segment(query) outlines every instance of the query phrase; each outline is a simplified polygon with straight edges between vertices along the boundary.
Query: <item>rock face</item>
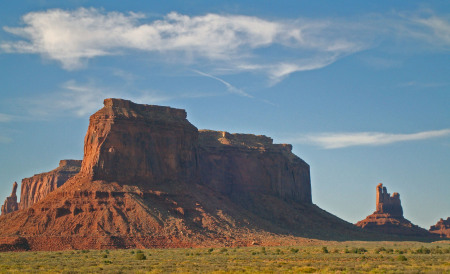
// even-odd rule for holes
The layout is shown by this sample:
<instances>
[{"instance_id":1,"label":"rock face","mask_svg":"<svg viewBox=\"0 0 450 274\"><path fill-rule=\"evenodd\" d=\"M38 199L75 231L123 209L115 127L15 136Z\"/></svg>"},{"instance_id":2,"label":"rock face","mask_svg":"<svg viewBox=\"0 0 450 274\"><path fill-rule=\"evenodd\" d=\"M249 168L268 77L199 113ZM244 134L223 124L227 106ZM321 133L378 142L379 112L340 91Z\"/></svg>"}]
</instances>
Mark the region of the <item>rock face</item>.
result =
<instances>
[{"instance_id":1,"label":"rock face","mask_svg":"<svg viewBox=\"0 0 450 274\"><path fill-rule=\"evenodd\" d=\"M64 184L67 180L77 174L80 170L82 160L60 160L59 167L49 172L34 175L32 177L23 179L21 185L21 197L19 205L19 209L24 209L28 208L48 195L48 194Z\"/></svg>"},{"instance_id":2,"label":"rock face","mask_svg":"<svg viewBox=\"0 0 450 274\"><path fill-rule=\"evenodd\" d=\"M200 176L203 182L219 192L237 201L245 199L247 194L272 194L286 200L292 200L298 202L312 204L309 165L292 153L292 146L287 144L273 144L273 140L269 137L246 134L232 134L225 132L202 130L199 135L199 154Z\"/></svg>"},{"instance_id":3,"label":"rock face","mask_svg":"<svg viewBox=\"0 0 450 274\"><path fill-rule=\"evenodd\" d=\"M13 189L11 195L8 197L6 199L4 203L1 208L1 213L2 215L16 211L19 207L17 201L16 190L17 192L17 182L14 182L13 187Z\"/></svg>"},{"instance_id":4,"label":"rock face","mask_svg":"<svg viewBox=\"0 0 450 274\"><path fill-rule=\"evenodd\" d=\"M441 218L435 225L431 226L429 230L430 232L441 236L441 237L445 237L450 238L450 217L449 217L445 220Z\"/></svg>"},{"instance_id":5,"label":"rock face","mask_svg":"<svg viewBox=\"0 0 450 274\"><path fill-rule=\"evenodd\" d=\"M147 184L162 183L166 181L189 181L197 178L198 170L196 155L196 148L198 137L198 129L187 121L186 114L184 110L158 106L140 105L126 100L108 99L104 101L105 107L91 116L89 128L85 139L84 159L81 172L90 176L94 180L116 181L120 183Z\"/></svg>"},{"instance_id":6,"label":"rock face","mask_svg":"<svg viewBox=\"0 0 450 274\"><path fill-rule=\"evenodd\" d=\"M365 219L356 223L356 226L369 230L384 233L404 236L425 237L433 236L428 231L413 224L408 220L403 217L403 212L400 200L400 195L394 192L392 196L388 193L386 188L380 183L376 188L376 211Z\"/></svg>"},{"instance_id":7,"label":"rock face","mask_svg":"<svg viewBox=\"0 0 450 274\"><path fill-rule=\"evenodd\" d=\"M0 217L0 246L7 250L16 250L26 248L33 250L50 250L92 248L133 248L235 245L300 243L304 237L330 239L366 239L370 237L352 225L324 211L312 204L309 167L304 161L292 154L290 145L275 145L269 137L210 131L200 131L186 120L186 111L167 107L139 105L126 100L106 99L103 108L91 116L88 130L85 139L84 156L80 171L61 186L44 197L27 208Z\"/></svg>"}]
</instances>

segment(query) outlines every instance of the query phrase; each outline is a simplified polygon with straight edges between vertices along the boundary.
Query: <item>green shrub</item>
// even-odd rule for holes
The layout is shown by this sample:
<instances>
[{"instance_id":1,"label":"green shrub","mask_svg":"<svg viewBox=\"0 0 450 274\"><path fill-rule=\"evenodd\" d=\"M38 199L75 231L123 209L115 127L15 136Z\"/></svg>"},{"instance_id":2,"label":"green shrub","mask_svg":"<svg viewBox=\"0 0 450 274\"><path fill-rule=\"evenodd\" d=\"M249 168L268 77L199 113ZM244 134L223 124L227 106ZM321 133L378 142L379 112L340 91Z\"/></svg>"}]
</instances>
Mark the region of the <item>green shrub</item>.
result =
<instances>
[{"instance_id":1,"label":"green shrub","mask_svg":"<svg viewBox=\"0 0 450 274\"><path fill-rule=\"evenodd\" d=\"M105 254L104 253L103 258L108 258L108 256L109 255Z\"/></svg>"},{"instance_id":2,"label":"green shrub","mask_svg":"<svg viewBox=\"0 0 450 274\"><path fill-rule=\"evenodd\" d=\"M376 249L375 252L376 254L380 254L378 253L383 252L387 250L383 247L380 247Z\"/></svg>"},{"instance_id":3,"label":"green shrub","mask_svg":"<svg viewBox=\"0 0 450 274\"><path fill-rule=\"evenodd\" d=\"M407 259L404 255L400 255L398 256L397 256L396 260L399 261L407 261Z\"/></svg>"},{"instance_id":4,"label":"green shrub","mask_svg":"<svg viewBox=\"0 0 450 274\"><path fill-rule=\"evenodd\" d=\"M368 249L363 248L352 248L351 252L354 253L359 254L363 254L368 251L366 250Z\"/></svg>"},{"instance_id":5,"label":"green shrub","mask_svg":"<svg viewBox=\"0 0 450 274\"><path fill-rule=\"evenodd\" d=\"M325 247L322 247L322 252L325 253L329 253L329 252L327 248L328 247L323 246Z\"/></svg>"},{"instance_id":6,"label":"green shrub","mask_svg":"<svg viewBox=\"0 0 450 274\"><path fill-rule=\"evenodd\" d=\"M302 267L300 270L301 273L313 273L317 272L317 269L312 267Z\"/></svg>"},{"instance_id":7,"label":"green shrub","mask_svg":"<svg viewBox=\"0 0 450 274\"><path fill-rule=\"evenodd\" d=\"M431 250L422 246L422 247L416 250L416 253L419 254L430 254L431 252Z\"/></svg>"},{"instance_id":8,"label":"green shrub","mask_svg":"<svg viewBox=\"0 0 450 274\"><path fill-rule=\"evenodd\" d=\"M145 254L141 253L136 253L135 257L136 257L137 260L146 260L146 258Z\"/></svg>"}]
</instances>

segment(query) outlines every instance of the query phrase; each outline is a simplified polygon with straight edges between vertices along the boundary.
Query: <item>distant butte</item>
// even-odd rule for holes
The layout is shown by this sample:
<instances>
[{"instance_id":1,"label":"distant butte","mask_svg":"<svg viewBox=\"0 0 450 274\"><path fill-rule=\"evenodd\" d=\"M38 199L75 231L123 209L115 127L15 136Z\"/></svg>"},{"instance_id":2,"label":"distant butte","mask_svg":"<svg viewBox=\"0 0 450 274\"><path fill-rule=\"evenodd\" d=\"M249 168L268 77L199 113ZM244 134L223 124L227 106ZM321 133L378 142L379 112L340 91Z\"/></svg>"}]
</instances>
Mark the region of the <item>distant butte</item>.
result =
<instances>
[{"instance_id":1,"label":"distant butte","mask_svg":"<svg viewBox=\"0 0 450 274\"><path fill-rule=\"evenodd\" d=\"M429 230L430 232L441 236L441 237L445 237L450 238L450 217L449 217L445 220L441 218L435 225L431 226Z\"/></svg>"},{"instance_id":2,"label":"distant butte","mask_svg":"<svg viewBox=\"0 0 450 274\"><path fill-rule=\"evenodd\" d=\"M17 199L16 195L17 183L14 183L13 188L13 194L7 198L2 208L6 208L2 211L2 215L16 211L20 209L24 209L28 208L45 197L51 192L63 185L67 180L77 174L80 170L81 164L81 160L61 160L57 168L48 172L37 174L31 177L23 179L21 183L20 203L17 204Z\"/></svg>"},{"instance_id":3,"label":"distant butte","mask_svg":"<svg viewBox=\"0 0 450 274\"><path fill-rule=\"evenodd\" d=\"M392 235L409 236L428 237L432 236L428 231L413 224L408 220L403 217L403 211L400 199L400 194L395 192L392 196L388 193L386 188L381 183L376 186L376 211L372 214L366 217L367 218L356 223L357 226L367 230L379 232Z\"/></svg>"}]
</instances>

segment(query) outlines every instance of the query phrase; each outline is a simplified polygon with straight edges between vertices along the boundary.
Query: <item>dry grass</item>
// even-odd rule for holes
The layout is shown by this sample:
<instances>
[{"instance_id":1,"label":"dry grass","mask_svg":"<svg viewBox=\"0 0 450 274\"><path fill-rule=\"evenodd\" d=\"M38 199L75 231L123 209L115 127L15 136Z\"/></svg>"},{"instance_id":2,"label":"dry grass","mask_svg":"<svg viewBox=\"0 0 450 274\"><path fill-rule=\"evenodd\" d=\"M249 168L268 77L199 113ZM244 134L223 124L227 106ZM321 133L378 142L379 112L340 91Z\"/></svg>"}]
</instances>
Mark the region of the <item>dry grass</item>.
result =
<instances>
[{"instance_id":1,"label":"dry grass","mask_svg":"<svg viewBox=\"0 0 450 274\"><path fill-rule=\"evenodd\" d=\"M218 248L184 249L115 250L86 250L53 252L18 252L0 253L0 272L58 272L71 273L100 272L116 273L121 272L146 273L188 272L206 272L211 273L238 272L261 273L285 272L291 273L338 272L373 272L377 273L402 272L436 272L441 273L450 272L450 242L431 243L405 242L329 242L322 245L310 246Z\"/></svg>"}]
</instances>

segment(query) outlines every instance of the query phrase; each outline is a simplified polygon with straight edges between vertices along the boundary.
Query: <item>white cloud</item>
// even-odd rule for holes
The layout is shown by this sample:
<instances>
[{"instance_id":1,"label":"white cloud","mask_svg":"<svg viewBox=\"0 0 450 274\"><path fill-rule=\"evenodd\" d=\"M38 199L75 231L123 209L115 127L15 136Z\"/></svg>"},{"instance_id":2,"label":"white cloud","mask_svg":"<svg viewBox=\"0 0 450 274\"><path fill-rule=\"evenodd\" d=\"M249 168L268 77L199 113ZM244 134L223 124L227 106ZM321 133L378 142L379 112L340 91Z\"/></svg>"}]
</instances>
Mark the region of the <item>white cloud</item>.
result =
<instances>
[{"instance_id":1,"label":"white cloud","mask_svg":"<svg viewBox=\"0 0 450 274\"><path fill-rule=\"evenodd\" d=\"M399 134L375 132L338 133L326 133L306 135L286 140L288 142L295 143L312 144L327 149L332 149L349 147L354 146L372 146L385 145L399 142L423 140L427 139L450 136L450 129L443 129L441 130L429 131L407 134Z\"/></svg>"},{"instance_id":2,"label":"white cloud","mask_svg":"<svg viewBox=\"0 0 450 274\"><path fill-rule=\"evenodd\" d=\"M236 63L248 63L247 70L252 66L274 78L283 77L295 71L317 69L335 61L340 56L358 51L366 47L365 43L354 37L345 35L345 31L332 22L307 20L272 21L250 16L209 14L201 16L187 16L172 12L162 19L144 23L145 17L136 13L103 12L96 9L81 8L74 11L68 11L57 9L29 13L23 16L24 27L4 27L5 30L23 39L18 41L1 42L1 48L7 52L40 54L45 57L60 62L66 70L82 68L86 61L94 57L127 53L131 50L158 54L175 55L177 58L164 58L164 61L170 60L178 62L195 62L206 61L214 67L229 67L236 70ZM304 64L303 58L312 54L322 59L334 56L332 62L319 61L320 65L315 64L318 60ZM270 55L275 60L268 60ZM279 50L280 45L283 49Z\"/></svg>"},{"instance_id":3,"label":"white cloud","mask_svg":"<svg viewBox=\"0 0 450 274\"><path fill-rule=\"evenodd\" d=\"M195 16L184 15L174 12L170 13L158 20L151 20L144 15L135 13L107 12L92 8L81 8L71 11L56 9L28 13L22 17L24 23L24 27L4 27L5 31L14 34L21 39L14 41L2 41L0 47L7 52L39 54L46 58L60 62L65 69L79 69L86 65L88 60L96 57L129 54L133 52L145 52L150 55L149 62L167 62L179 64L203 64L215 71L225 71L237 73L243 70L266 74L273 85L294 72L319 69L333 63L345 56L374 46L383 40L390 39L394 42L411 39L420 40L433 47L437 45L448 49L450 45L450 22L447 17L437 16L433 12L399 13L389 17L384 15L362 17L350 19L325 19L269 20L253 16L210 14Z\"/></svg>"}]
</instances>

